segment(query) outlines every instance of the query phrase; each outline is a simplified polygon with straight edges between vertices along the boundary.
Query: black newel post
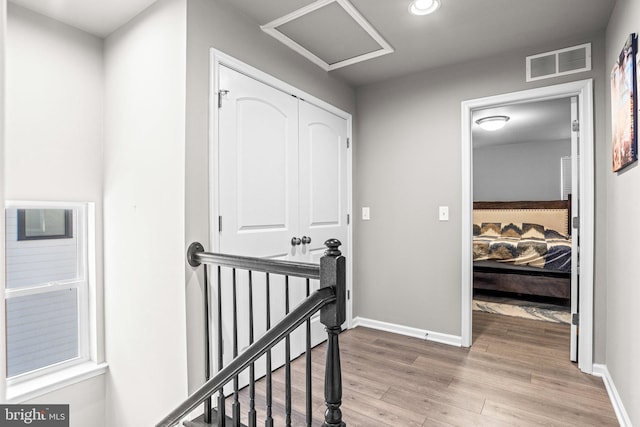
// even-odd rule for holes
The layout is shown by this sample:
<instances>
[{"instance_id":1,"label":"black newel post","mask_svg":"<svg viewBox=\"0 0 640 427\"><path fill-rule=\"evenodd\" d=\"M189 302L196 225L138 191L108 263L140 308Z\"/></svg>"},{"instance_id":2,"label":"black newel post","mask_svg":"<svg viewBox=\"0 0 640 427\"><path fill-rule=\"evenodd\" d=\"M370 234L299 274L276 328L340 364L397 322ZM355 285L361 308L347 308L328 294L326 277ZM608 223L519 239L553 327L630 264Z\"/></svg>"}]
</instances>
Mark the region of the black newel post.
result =
<instances>
[{"instance_id":1,"label":"black newel post","mask_svg":"<svg viewBox=\"0 0 640 427\"><path fill-rule=\"evenodd\" d=\"M345 259L338 248L342 243L336 239L330 239L325 242L327 249L320 261L320 287L334 287L337 301L324 307L321 311L320 317L321 323L325 325L328 336L326 358L325 381L325 403L327 407L322 427L347 427L342 420L341 404L342 396L342 386L339 343L338 337L341 330L341 325L346 321L346 278Z\"/></svg>"}]
</instances>

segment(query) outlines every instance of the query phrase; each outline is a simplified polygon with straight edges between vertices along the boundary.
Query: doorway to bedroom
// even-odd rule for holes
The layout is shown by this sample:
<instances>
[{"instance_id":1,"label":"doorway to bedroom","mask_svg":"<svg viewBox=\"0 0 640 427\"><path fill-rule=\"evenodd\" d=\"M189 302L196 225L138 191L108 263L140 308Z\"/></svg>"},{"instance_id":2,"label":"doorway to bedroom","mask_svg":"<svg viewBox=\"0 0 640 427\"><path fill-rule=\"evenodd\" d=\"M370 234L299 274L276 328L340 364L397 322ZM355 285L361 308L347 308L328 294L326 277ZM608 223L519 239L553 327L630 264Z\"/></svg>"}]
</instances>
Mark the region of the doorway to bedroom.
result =
<instances>
[{"instance_id":1,"label":"doorway to bedroom","mask_svg":"<svg viewBox=\"0 0 640 427\"><path fill-rule=\"evenodd\" d=\"M476 310L569 323L571 342L567 341L568 352L583 372L592 372L591 320L592 316L593 189L592 151L593 147L591 80L560 85L463 102L463 173L469 171L463 178L463 214L462 331L463 345L472 345L472 309ZM481 128L484 121L501 121L504 128L492 131ZM578 263L578 240L581 244L580 255L584 262Z\"/></svg>"},{"instance_id":2,"label":"doorway to bedroom","mask_svg":"<svg viewBox=\"0 0 640 427\"><path fill-rule=\"evenodd\" d=\"M572 147L573 130L571 124L578 119L572 116L572 105L578 101L574 97L546 99L475 110L472 115L473 183L473 312L494 313L499 321L507 322L504 316L517 317L561 324L554 333L564 346L569 346L572 311L572 279L572 230L571 226L572 194L578 189L578 181L572 175L572 161L578 146ZM572 345L571 360L576 361L575 346Z\"/></svg>"}]
</instances>

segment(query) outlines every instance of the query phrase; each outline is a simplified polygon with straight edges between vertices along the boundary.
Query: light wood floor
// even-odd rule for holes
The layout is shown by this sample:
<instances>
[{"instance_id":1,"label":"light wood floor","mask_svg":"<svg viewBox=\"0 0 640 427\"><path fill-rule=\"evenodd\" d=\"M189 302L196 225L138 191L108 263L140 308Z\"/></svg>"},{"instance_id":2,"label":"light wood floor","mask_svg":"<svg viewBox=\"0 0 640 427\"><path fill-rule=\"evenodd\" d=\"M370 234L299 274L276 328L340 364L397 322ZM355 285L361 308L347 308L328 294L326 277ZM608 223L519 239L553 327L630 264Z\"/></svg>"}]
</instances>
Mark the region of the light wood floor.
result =
<instances>
[{"instance_id":1,"label":"light wood floor","mask_svg":"<svg viewBox=\"0 0 640 427\"><path fill-rule=\"evenodd\" d=\"M601 379L581 373L568 359L568 325L474 312L474 339L472 349L463 349L360 327L341 333L340 338L343 379L343 418L349 427L409 426L618 426L617 420ZM313 350L313 390L314 426L321 426L324 409L323 398L324 345ZM305 387L304 356L292 364L292 385L294 390L292 426L304 426ZM283 426L284 368L274 373L274 414L276 426ZM258 425L264 425L264 384L257 385ZM247 392L243 391L242 401L243 414L247 407Z\"/></svg>"}]
</instances>

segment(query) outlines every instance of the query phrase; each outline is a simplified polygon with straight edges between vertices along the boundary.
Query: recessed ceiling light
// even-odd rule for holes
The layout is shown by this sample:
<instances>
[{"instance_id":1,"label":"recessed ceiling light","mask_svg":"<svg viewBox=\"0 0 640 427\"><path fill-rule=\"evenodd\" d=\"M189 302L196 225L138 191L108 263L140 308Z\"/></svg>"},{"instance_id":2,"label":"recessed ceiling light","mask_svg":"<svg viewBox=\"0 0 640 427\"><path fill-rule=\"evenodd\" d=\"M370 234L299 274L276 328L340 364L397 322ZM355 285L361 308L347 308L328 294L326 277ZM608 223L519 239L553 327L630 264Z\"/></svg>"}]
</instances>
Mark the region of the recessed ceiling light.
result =
<instances>
[{"instance_id":1,"label":"recessed ceiling light","mask_svg":"<svg viewBox=\"0 0 640 427\"><path fill-rule=\"evenodd\" d=\"M440 0L413 0L409 6L409 10L412 14L417 15L426 15L432 13L437 10L440 6Z\"/></svg>"},{"instance_id":2,"label":"recessed ceiling light","mask_svg":"<svg viewBox=\"0 0 640 427\"><path fill-rule=\"evenodd\" d=\"M490 116L486 117L476 120L476 123L483 129L489 131L495 131L503 128L510 119L510 117L502 115L496 116Z\"/></svg>"}]
</instances>

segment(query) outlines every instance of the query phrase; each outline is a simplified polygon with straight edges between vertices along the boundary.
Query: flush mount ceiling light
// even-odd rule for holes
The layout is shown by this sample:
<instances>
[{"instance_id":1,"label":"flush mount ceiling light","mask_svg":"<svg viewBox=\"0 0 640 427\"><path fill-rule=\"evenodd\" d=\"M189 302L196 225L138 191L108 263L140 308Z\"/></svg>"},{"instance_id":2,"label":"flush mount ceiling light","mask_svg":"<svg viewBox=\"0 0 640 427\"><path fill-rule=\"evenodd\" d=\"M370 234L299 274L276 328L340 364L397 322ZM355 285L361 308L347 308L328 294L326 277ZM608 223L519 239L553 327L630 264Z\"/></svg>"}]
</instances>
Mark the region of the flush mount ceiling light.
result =
<instances>
[{"instance_id":1,"label":"flush mount ceiling light","mask_svg":"<svg viewBox=\"0 0 640 427\"><path fill-rule=\"evenodd\" d=\"M413 0L409 6L409 10L411 14L418 15L426 15L432 13L437 10L440 6L440 0Z\"/></svg>"},{"instance_id":2,"label":"flush mount ceiling light","mask_svg":"<svg viewBox=\"0 0 640 427\"><path fill-rule=\"evenodd\" d=\"M502 115L495 116L490 116L486 117L476 120L476 123L483 129L489 131L495 131L503 128L510 119L510 117Z\"/></svg>"}]
</instances>

